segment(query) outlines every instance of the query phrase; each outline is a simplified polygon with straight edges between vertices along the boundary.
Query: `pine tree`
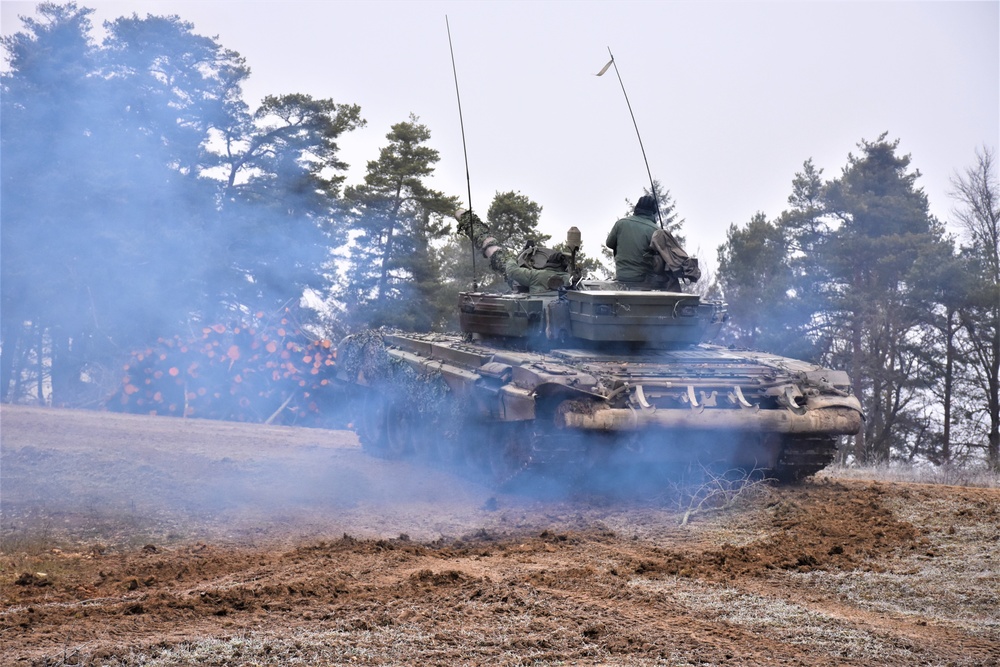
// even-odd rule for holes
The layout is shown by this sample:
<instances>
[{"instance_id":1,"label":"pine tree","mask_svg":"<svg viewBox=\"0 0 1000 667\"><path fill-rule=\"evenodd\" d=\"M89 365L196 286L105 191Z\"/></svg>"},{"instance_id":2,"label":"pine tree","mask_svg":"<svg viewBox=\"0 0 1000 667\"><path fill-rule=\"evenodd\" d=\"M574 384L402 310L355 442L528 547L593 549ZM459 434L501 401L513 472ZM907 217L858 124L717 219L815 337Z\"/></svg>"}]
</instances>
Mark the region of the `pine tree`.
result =
<instances>
[{"instance_id":1,"label":"pine tree","mask_svg":"<svg viewBox=\"0 0 1000 667\"><path fill-rule=\"evenodd\" d=\"M426 145L430 137L430 130L412 114L409 121L395 124L387 135L388 145L381 149L378 160L369 162L363 184L345 189L345 208L354 239L345 283L337 296L345 305L352 322L358 326L391 326L424 331L440 326L447 307L441 300L439 266L431 243L446 236L451 230L448 220L458 208L459 200L427 187L425 180L430 177L439 158L438 151Z\"/></svg>"},{"instance_id":2,"label":"pine tree","mask_svg":"<svg viewBox=\"0 0 1000 667\"><path fill-rule=\"evenodd\" d=\"M914 282L911 270L917 257L933 250L933 245L940 240L942 229L930 215L926 195L915 185L920 172L909 170L910 156L897 156L898 141L888 141L883 133L875 142L862 141L860 156L850 155L840 178L826 184L824 200L825 210L836 219L819 250L828 279L826 309L830 315L831 338L847 342L842 356L834 364L848 368L867 415L864 431L855 438L855 456L862 461L887 461L895 448L906 450L907 426L920 399L920 392L928 386L928 369L922 366L921 344L924 324L911 296Z\"/></svg>"}]
</instances>

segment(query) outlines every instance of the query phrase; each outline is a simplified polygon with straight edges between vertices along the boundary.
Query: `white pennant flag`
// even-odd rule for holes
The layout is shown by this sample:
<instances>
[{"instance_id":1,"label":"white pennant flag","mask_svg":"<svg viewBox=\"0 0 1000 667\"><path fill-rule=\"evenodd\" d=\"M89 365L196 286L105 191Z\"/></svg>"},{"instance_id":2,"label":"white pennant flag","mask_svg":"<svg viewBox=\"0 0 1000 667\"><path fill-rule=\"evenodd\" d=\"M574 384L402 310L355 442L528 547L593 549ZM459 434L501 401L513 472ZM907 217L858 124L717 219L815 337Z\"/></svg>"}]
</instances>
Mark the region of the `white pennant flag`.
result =
<instances>
[{"instance_id":1,"label":"white pennant flag","mask_svg":"<svg viewBox=\"0 0 1000 667\"><path fill-rule=\"evenodd\" d=\"M597 76L601 76L610 68L613 63L614 62L613 57L612 58L596 75Z\"/></svg>"}]
</instances>

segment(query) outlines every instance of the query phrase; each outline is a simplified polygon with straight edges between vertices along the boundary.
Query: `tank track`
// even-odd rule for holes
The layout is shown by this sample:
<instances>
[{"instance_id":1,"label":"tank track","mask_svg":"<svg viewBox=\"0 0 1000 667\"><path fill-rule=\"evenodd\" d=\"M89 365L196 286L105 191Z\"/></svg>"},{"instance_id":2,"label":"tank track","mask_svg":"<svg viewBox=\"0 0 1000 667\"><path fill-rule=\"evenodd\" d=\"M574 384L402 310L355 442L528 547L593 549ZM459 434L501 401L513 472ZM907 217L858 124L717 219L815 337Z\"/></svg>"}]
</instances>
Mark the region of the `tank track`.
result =
<instances>
[{"instance_id":1,"label":"tank track","mask_svg":"<svg viewBox=\"0 0 1000 667\"><path fill-rule=\"evenodd\" d=\"M809 439L789 439L784 442L775 468L770 471L770 476L783 483L794 483L802 480L822 470L835 460L837 449L837 438L811 438Z\"/></svg>"},{"instance_id":2,"label":"tank track","mask_svg":"<svg viewBox=\"0 0 1000 667\"><path fill-rule=\"evenodd\" d=\"M633 456L643 456L641 445L635 448L627 441L562 431L543 420L528 422L498 422L473 428L470 424L446 437L432 425L424 424L414 415L385 403L375 390L368 389L366 395L367 407L356 428L364 450L380 458L417 460L427 464L450 468L479 477L495 488L504 488L526 473L552 473L566 477L585 475L591 470L628 461ZM764 465L722 466L726 469L715 470L710 461L703 462L705 474L745 475L751 478L771 479L783 484L797 483L823 469L835 459L837 447L837 438L787 438L781 442L776 460ZM683 468L686 475L702 464L689 462ZM662 462L665 480L669 477L670 465Z\"/></svg>"}]
</instances>

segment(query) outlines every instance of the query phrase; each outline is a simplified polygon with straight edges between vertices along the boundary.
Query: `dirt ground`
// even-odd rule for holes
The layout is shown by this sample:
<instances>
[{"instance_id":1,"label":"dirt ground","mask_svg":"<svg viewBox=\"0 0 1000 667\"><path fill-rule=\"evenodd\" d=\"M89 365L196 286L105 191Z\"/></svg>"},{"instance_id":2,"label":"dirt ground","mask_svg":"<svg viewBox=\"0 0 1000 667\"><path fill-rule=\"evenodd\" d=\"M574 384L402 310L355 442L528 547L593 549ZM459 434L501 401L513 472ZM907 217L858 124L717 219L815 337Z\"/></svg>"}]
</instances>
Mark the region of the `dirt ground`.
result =
<instances>
[{"instance_id":1,"label":"dirt ground","mask_svg":"<svg viewBox=\"0 0 1000 667\"><path fill-rule=\"evenodd\" d=\"M0 418L0 665L370 664L383 665L999 665L1000 655L1000 490L818 478L793 488L752 487L735 496L720 496L697 508L697 497L664 487L663 493L510 489L500 494L465 477L411 463L373 459L361 451L352 433L4 405ZM733 501L729 508L711 509L715 500Z\"/></svg>"}]
</instances>

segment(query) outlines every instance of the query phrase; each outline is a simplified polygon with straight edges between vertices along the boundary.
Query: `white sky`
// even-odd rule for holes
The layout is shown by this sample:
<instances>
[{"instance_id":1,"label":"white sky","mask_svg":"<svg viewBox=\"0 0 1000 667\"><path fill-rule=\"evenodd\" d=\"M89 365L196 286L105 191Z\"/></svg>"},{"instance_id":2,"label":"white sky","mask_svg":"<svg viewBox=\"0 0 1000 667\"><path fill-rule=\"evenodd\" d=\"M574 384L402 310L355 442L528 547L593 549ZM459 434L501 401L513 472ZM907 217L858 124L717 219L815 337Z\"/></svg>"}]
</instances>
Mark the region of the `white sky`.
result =
<instances>
[{"instance_id":1,"label":"white sky","mask_svg":"<svg viewBox=\"0 0 1000 667\"><path fill-rule=\"evenodd\" d=\"M635 115L653 175L672 192L691 251L711 267L730 223L745 224L757 210L774 219L786 206L793 176L810 156L828 179L837 177L861 139L874 140L884 131L900 142L899 153L911 155L934 214L947 222L953 203L948 194L954 173L974 164L976 147L1000 147L1000 2L686 2L530 1L394 2L163 0L145 2L79 1L80 6L95 8L94 25L126 14L177 15L244 56L253 72L243 92L252 108L267 94L304 93L360 105L369 126L341 138L341 158L352 165L348 183L360 182L367 161L376 158L390 126L414 113L432 130L431 145L442 154L431 186L467 200L465 165L445 16L450 24L461 94L474 209L484 214L496 191L518 190L543 206L541 228L559 241L572 224L582 229L586 252L596 254L612 224L649 181L626 101L613 69L600 79L594 76L613 52ZM2 1L2 34L21 30L18 15L33 15L35 3Z\"/></svg>"}]
</instances>

